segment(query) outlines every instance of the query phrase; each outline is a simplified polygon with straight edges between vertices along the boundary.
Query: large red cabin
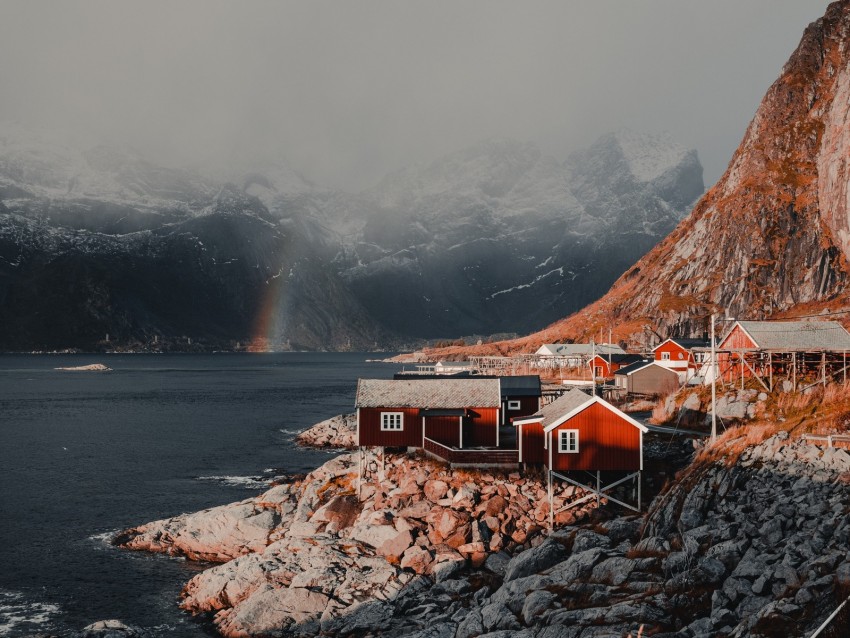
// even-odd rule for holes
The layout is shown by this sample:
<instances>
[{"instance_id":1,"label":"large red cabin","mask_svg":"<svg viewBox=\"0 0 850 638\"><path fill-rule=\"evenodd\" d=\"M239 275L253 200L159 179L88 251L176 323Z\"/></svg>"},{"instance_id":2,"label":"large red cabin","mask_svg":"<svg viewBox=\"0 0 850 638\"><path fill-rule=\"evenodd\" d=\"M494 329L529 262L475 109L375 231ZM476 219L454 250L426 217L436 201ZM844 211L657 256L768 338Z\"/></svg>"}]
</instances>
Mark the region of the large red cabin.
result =
<instances>
[{"instance_id":1,"label":"large red cabin","mask_svg":"<svg viewBox=\"0 0 850 638\"><path fill-rule=\"evenodd\" d=\"M520 462L531 464L544 464L548 469L561 472L577 470L594 471L642 471L643 460L642 449L642 436L648 430L645 426L599 397L592 397L579 390L573 389L532 416L514 419L513 423L518 429Z\"/></svg>"},{"instance_id":2,"label":"large red cabin","mask_svg":"<svg viewBox=\"0 0 850 638\"><path fill-rule=\"evenodd\" d=\"M453 449L484 447L497 448L499 444L499 428L501 401L499 379L389 380L359 379L355 404L357 415L357 445L363 447L401 447L426 448L428 439L441 446Z\"/></svg>"}]
</instances>

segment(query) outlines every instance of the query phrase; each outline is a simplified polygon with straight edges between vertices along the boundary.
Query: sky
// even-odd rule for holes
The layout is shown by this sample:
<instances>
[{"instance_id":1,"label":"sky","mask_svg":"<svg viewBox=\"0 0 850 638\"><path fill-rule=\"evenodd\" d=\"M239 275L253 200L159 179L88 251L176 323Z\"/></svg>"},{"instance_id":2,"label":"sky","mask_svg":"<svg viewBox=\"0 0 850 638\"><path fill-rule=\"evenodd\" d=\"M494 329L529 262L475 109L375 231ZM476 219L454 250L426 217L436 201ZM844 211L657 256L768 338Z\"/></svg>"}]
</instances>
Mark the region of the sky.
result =
<instances>
[{"instance_id":1,"label":"sky","mask_svg":"<svg viewBox=\"0 0 850 638\"><path fill-rule=\"evenodd\" d=\"M435 158L494 136L534 142L559 160L609 131L624 127L643 132L669 132L686 147L698 149L708 187L723 173L762 97L798 43L806 25L824 14L826 0L529 0L507 2L500 0L336 0L273 1L167 0L0 0L0 119L30 128L66 131L82 143L128 144L161 164L220 170L283 161L321 185L354 190L368 187L390 171Z\"/></svg>"}]
</instances>

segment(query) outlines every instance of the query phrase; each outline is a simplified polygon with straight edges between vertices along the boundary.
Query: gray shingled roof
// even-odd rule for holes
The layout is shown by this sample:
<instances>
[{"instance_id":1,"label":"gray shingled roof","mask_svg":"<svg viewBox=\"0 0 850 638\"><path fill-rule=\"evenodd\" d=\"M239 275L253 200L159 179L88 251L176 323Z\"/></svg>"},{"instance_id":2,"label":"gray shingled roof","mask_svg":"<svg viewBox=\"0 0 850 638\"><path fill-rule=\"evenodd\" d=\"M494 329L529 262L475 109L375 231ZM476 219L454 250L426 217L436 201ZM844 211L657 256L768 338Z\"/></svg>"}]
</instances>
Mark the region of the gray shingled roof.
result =
<instances>
[{"instance_id":1,"label":"gray shingled roof","mask_svg":"<svg viewBox=\"0 0 850 638\"><path fill-rule=\"evenodd\" d=\"M841 351L850 351L850 334L838 322L832 321L739 321L738 323L755 341L760 349L769 350L820 351L824 350Z\"/></svg>"},{"instance_id":2,"label":"gray shingled roof","mask_svg":"<svg viewBox=\"0 0 850 638\"><path fill-rule=\"evenodd\" d=\"M359 379L354 407L399 407L445 409L484 407L501 407L500 383L498 379L393 380Z\"/></svg>"},{"instance_id":3,"label":"gray shingled roof","mask_svg":"<svg viewBox=\"0 0 850 638\"><path fill-rule=\"evenodd\" d=\"M531 417L522 417L516 420L530 420L538 417L542 417L542 424L544 428L553 422L579 407L592 401L593 397L578 389L571 389L553 402L545 406Z\"/></svg>"}]
</instances>

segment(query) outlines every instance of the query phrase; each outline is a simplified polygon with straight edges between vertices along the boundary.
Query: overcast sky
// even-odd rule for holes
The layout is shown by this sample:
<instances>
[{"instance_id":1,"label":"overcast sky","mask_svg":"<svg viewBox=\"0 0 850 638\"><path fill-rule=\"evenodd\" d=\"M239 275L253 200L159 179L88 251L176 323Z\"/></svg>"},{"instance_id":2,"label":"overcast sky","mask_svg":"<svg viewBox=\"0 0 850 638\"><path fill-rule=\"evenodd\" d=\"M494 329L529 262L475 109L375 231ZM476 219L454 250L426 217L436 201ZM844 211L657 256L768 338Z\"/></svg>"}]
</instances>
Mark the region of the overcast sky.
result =
<instances>
[{"instance_id":1,"label":"overcast sky","mask_svg":"<svg viewBox=\"0 0 850 638\"><path fill-rule=\"evenodd\" d=\"M255 157L261 162L277 155L319 183L352 189L368 185L387 172L495 136L535 141L559 159L608 131L626 126L642 132L670 131L681 143L699 150L708 186L721 175L762 97L797 44L806 25L824 14L826 0L561 0L551 1L329 1L101 0L70 1L0 0L0 117L31 127L68 129L81 136L128 143L157 160L171 164L213 165Z\"/></svg>"}]
</instances>

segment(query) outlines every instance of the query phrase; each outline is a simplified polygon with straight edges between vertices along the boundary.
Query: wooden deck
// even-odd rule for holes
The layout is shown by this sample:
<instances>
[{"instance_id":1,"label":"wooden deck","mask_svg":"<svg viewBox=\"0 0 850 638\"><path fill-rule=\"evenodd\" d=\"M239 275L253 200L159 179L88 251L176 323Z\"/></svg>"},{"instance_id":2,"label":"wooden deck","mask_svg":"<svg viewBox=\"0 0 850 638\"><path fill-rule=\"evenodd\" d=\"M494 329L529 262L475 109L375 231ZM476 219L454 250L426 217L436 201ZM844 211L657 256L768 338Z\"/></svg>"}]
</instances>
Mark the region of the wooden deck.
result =
<instances>
[{"instance_id":1,"label":"wooden deck","mask_svg":"<svg viewBox=\"0 0 850 638\"><path fill-rule=\"evenodd\" d=\"M518 450L514 449L486 448L467 448L463 449L444 445L429 438L424 438L424 449L427 454L448 463L453 467L494 467L517 468L519 463Z\"/></svg>"}]
</instances>

